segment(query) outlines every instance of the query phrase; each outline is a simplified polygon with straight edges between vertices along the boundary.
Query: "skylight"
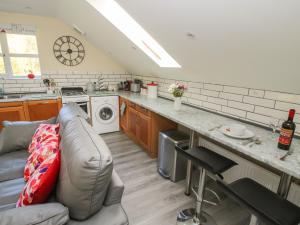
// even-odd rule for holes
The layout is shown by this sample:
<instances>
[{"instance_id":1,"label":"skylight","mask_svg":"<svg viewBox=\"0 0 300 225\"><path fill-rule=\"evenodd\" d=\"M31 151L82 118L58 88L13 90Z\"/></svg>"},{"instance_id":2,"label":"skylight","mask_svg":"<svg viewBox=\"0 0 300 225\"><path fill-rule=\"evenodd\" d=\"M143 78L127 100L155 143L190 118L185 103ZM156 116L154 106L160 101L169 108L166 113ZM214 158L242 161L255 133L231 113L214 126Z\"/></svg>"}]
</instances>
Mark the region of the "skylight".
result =
<instances>
[{"instance_id":1,"label":"skylight","mask_svg":"<svg viewBox=\"0 0 300 225\"><path fill-rule=\"evenodd\" d=\"M158 42L153 39L150 34L149 34L128 14L118 3L113 0L85 0L98 11L109 21L117 28L126 36L147 55L155 62L161 67L176 68L181 68L181 66L160 46Z\"/></svg>"}]
</instances>

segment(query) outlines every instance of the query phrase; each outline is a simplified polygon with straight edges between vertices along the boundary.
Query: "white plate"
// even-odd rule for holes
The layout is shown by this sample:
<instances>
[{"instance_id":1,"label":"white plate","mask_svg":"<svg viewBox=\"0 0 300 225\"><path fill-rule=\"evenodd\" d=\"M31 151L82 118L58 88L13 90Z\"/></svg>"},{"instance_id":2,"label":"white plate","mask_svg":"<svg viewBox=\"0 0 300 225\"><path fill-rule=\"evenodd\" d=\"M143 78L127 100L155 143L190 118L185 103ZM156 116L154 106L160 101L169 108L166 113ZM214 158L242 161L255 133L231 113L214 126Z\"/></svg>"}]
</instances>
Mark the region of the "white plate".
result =
<instances>
[{"instance_id":1,"label":"white plate","mask_svg":"<svg viewBox=\"0 0 300 225\"><path fill-rule=\"evenodd\" d=\"M220 128L220 131L227 136L238 139L249 139L254 137L255 136L253 132L247 129L245 131L244 135L240 136L235 135L230 132L230 126L224 126Z\"/></svg>"}]
</instances>

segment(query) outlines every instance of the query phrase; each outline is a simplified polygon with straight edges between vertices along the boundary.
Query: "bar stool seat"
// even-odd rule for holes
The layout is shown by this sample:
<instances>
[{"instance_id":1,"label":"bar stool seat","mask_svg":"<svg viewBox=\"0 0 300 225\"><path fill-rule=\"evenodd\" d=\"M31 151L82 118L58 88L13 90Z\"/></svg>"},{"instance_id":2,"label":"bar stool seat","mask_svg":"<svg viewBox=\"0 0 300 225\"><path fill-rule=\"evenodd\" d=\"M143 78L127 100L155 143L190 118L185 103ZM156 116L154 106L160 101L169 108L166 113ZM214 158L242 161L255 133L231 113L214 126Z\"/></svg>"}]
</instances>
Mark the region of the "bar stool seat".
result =
<instances>
[{"instance_id":1,"label":"bar stool seat","mask_svg":"<svg viewBox=\"0 0 300 225\"><path fill-rule=\"evenodd\" d=\"M253 215L257 217L259 221L261 221L267 224L278 225L297 225L300 221L300 208L288 201L282 198L275 193L251 179L249 178L242 178L228 185L227 185L220 181L217 182L224 190L228 195L249 209Z\"/></svg>"},{"instance_id":2,"label":"bar stool seat","mask_svg":"<svg viewBox=\"0 0 300 225\"><path fill-rule=\"evenodd\" d=\"M233 161L208 149L204 147L198 147L190 149L185 150L177 146L176 148L180 154L182 154L187 158L191 160L196 167L202 168L216 175L217 174L219 175L237 164Z\"/></svg>"},{"instance_id":3,"label":"bar stool seat","mask_svg":"<svg viewBox=\"0 0 300 225\"><path fill-rule=\"evenodd\" d=\"M206 189L206 176L207 172L211 172L213 176L217 175L222 177L221 174L222 173L234 166L237 165L235 162L212 151L208 149L203 147L199 147L188 149L184 148L180 144L175 146L177 152L182 155L189 160L190 160L193 165L196 166L200 173L199 184L197 190L192 189L196 197L196 205L195 209L187 209L183 210L178 214L177 219L177 225L215 225L216 223L212 217L202 210L203 202L208 202L204 198L204 193Z\"/></svg>"}]
</instances>

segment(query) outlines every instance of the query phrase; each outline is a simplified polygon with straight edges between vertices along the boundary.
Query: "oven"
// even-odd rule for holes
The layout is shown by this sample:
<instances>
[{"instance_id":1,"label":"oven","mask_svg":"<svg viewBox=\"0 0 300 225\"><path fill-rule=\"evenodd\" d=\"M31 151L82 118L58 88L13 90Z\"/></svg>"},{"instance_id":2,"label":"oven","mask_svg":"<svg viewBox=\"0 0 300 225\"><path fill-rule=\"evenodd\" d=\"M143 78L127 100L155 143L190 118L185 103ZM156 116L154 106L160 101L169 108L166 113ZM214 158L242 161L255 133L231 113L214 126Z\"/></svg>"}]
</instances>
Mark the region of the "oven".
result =
<instances>
[{"instance_id":1,"label":"oven","mask_svg":"<svg viewBox=\"0 0 300 225\"><path fill-rule=\"evenodd\" d=\"M77 87L72 87L70 88L63 88L61 89L62 95L62 104L64 105L71 102L74 103L75 103L86 113L89 118L90 116L90 99L88 95L84 92L82 88Z\"/></svg>"}]
</instances>

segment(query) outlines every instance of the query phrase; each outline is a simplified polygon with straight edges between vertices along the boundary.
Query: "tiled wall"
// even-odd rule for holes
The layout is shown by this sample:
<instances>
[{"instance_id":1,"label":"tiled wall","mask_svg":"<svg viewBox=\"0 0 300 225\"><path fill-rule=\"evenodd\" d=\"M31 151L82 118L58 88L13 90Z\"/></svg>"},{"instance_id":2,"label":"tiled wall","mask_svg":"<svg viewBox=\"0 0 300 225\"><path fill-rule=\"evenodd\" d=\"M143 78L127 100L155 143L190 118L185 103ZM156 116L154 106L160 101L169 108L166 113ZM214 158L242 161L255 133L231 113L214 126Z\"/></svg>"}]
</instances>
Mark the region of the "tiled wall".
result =
<instances>
[{"instance_id":1,"label":"tiled wall","mask_svg":"<svg viewBox=\"0 0 300 225\"><path fill-rule=\"evenodd\" d=\"M212 84L208 83L166 79L157 77L137 76L133 76L133 78L143 79L144 83L154 81L159 84L158 91L159 96L171 99L173 99L172 95L167 92L168 86L177 81L181 83L187 84L188 88L183 98L183 102L194 106L207 109L216 112L267 126L269 126L270 121L278 122L278 119L287 119L288 111L291 108L295 108L297 113L295 117L295 121L297 125L296 133L300 136L300 95L279 92L264 90L259 90L250 88L229 86L228 85Z\"/></svg>"},{"instance_id":2,"label":"tiled wall","mask_svg":"<svg viewBox=\"0 0 300 225\"><path fill-rule=\"evenodd\" d=\"M76 86L82 87L86 89L87 82L97 82L99 75L105 79L103 81L105 85L112 85L118 83L127 79L131 79L133 75L129 74L120 74L110 73L112 74L104 73L79 73L74 72L66 74L67 73L52 72L48 72L43 75L41 79L32 80L28 80L20 79L22 80L14 79L10 79L0 80L0 84L4 82L4 91L9 93L12 92L37 92L46 91L46 88L42 81L42 79L47 78L53 78L56 83L58 88L65 86L69 87Z\"/></svg>"}]
</instances>

